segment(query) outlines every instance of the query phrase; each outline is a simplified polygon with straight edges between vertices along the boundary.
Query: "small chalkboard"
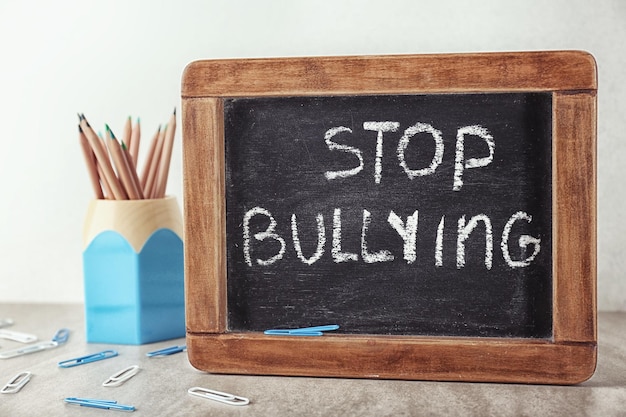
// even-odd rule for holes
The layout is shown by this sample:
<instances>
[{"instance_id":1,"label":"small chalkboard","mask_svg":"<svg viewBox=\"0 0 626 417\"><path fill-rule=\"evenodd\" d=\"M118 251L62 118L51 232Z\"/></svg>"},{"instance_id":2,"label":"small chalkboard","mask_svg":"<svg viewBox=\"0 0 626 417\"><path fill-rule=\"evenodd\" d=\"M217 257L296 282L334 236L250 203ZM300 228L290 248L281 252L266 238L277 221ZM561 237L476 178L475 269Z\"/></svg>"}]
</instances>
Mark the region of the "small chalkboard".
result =
<instances>
[{"instance_id":1,"label":"small chalkboard","mask_svg":"<svg viewBox=\"0 0 626 417\"><path fill-rule=\"evenodd\" d=\"M185 168L185 230L188 348L193 365L208 372L452 380L576 383L589 378L596 366L595 269L595 122L596 78L593 58L579 51L425 56L346 57L200 61L188 65L183 78L183 125ZM263 331L329 324L341 325L338 330L320 337L264 335Z\"/></svg>"},{"instance_id":2,"label":"small chalkboard","mask_svg":"<svg viewBox=\"0 0 626 417\"><path fill-rule=\"evenodd\" d=\"M225 99L224 104L225 136L227 273L228 279L228 326L231 331L261 331L277 326L291 328L314 323L340 323L344 333L459 336L527 337L548 338L552 336L551 177L552 96L548 93L464 94Z\"/></svg>"}]
</instances>

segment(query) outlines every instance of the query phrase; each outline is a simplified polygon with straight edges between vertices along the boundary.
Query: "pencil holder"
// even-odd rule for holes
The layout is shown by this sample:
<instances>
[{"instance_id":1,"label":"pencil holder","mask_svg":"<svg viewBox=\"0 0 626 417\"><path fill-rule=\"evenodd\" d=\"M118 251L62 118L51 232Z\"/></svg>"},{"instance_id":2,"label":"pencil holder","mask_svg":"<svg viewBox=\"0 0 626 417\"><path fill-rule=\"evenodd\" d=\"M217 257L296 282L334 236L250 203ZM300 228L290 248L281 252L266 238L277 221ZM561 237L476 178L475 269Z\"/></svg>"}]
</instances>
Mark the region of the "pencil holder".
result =
<instances>
[{"instance_id":1,"label":"pencil holder","mask_svg":"<svg viewBox=\"0 0 626 417\"><path fill-rule=\"evenodd\" d=\"M183 242L182 216L174 196L159 199L135 200L93 200L89 205L83 231L83 260L85 299L86 337L88 343L145 344L185 336Z\"/></svg>"}]
</instances>

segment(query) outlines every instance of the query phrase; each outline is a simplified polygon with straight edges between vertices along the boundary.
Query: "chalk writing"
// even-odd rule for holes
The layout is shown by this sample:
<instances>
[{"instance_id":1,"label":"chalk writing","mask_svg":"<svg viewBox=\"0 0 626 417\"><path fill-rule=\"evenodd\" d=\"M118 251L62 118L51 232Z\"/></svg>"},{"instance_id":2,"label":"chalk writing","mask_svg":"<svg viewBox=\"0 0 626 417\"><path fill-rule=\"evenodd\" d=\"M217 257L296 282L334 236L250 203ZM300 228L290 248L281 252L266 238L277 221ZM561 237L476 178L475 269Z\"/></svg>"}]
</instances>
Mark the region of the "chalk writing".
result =
<instances>
[{"instance_id":1,"label":"chalk writing","mask_svg":"<svg viewBox=\"0 0 626 417\"><path fill-rule=\"evenodd\" d=\"M280 244L270 243L277 249L272 256L266 259L256 258L256 265L271 265L283 258L286 250L286 240L275 232L277 221L269 211L261 207L255 207L246 212L243 223L244 235L244 256L248 265L253 266L251 252L252 244L270 239ZM484 214L478 214L467 220L464 214L458 220L456 265L459 269L465 267L465 242L475 230L481 222L484 226L485 248L484 265L487 270L492 269L493 257L493 234L491 219ZM524 212L515 212L507 221L501 235L501 249L503 258L507 265L513 268L525 267L531 264L540 251L540 238L527 235L521 235L517 244L523 253L530 245L534 245L533 254L522 260L514 260L511 255L509 245L509 237L512 229L516 222L522 220L531 223L532 217ZM408 265L416 261L416 244L418 233L418 211L416 210L405 222L391 210L386 220L404 241L403 258ZM326 241L323 214L317 214L316 219L318 240L315 253L308 258L302 254L296 215L292 213L291 220L293 247L298 258L305 264L312 265L324 255ZM396 256L385 248L371 253L368 244L368 229L372 220L370 212L364 208L361 233L360 250L361 259L366 263L392 262ZM359 260L358 253L342 252L341 217L341 209L336 207L333 211L333 240L331 254L334 262L339 263ZM435 246L435 266L443 266L443 239L444 215L438 225ZM269 219L267 229L250 235L250 222L254 216L263 216Z\"/></svg>"},{"instance_id":2,"label":"chalk writing","mask_svg":"<svg viewBox=\"0 0 626 417\"><path fill-rule=\"evenodd\" d=\"M430 124L419 122L407 128L397 144L397 159L409 179L433 174L442 162L444 151L444 143L441 131L437 130ZM489 166L493 159L495 150L495 141L486 128L478 125L460 127L457 132L453 190L458 191L462 188L463 184L462 176L465 169ZM411 139L419 133L426 133L431 134L435 142L435 151L431 162L428 167L417 169L410 168L406 161L405 154ZM356 175L362 171L364 166L364 161L361 149L351 146L337 143L330 139L342 132L353 133L352 129L344 126L338 126L327 130L325 134L325 141L329 150L338 150L355 155L359 161L359 165L353 168L339 171L328 171L323 174L329 180L344 178ZM380 184L382 178L383 132L396 132L400 124L396 122L387 121L381 122L368 121L363 123L363 129L379 132L377 136L374 179L376 184ZM470 158L465 160L464 142L467 135L477 136L485 141L488 147L489 155L481 158Z\"/></svg>"},{"instance_id":3,"label":"chalk writing","mask_svg":"<svg viewBox=\"0 0 626 417\"><path fill-rule=\"evenodd\" d=\"M405 130L397 144L397 159L409 179L433 174L442 163L444 148L443 133L427 123L418 122ZM496 144L494 138L485 127L478 125L469 125L458 128L456 138L453 183L452 189L457 192L463 188L463 174L465 169L485 167L493 162ZM243 250L246 263L252 267L251 245L253 241L262 242L267 240L278 242L276 253L267 259L255 258L255 264L269 266L282 259L286 249L286 240L276 232L277 221L269 211L262 207L254 207L245 213L243 221ZM484 266L489 271L493 266L493 236L492 223L488 215L480 213L466 220L466 214L459 217L456 244L456 266L459 270L465 266L466 251L465 242L481 222L484 226L485 246ZM539 253L541 239L523 234L518 241L519 248L524 252L530 244L534 247L533 254L522 260L513 260L509 251L509 235L514 224L519 220L533 221L530 214L518 210L508 219L502 233L501 249L504 260L509 267L516 268L529 266ZM327 130L323 137L329 151L339 151L354 155L358 162L357 166L342 170L326 171L322 174L329 181L348 178L359 174L364 168L363 152L357 147L336 142L331 139L342 133L353 134L353 130L344 126L336 126ZM418 232L418 209L408 216L406 222L391 210L387 219L389 224L403 240L403 258L408 265L417 260L416 243ZM291 225L293 248L298 259L307 265L312 265L322 257L325 251L326 233L323 213L318 213L315 218L317 229L317 245L314 253L308 257L303 254L297 216L294 212L290 220ZM404 157L410 142L419 133L428 133L435 142L434 155L428 167L417 169L410 169ZM385 132L396 132L401 125L397 121L365 121L362 130L377 132L374 171L374 183L380 185L382 178L383 142ZM371 212L363 208L360 249L361 260L366 263L391 262L397 257L387 249L371 251L368 244L368 230L372 220ZM331 254L334 262L339 263L359 260L359 254L342 251L341 233L341 208L334 208L333 215L332 245ZM485 142L488 152L487 156L466 158L465 141L468 136L476 137ZM443 242L445 214L441 219L437 228L434 265L438 267L443 266ZM270 219L266 229L250 236L250 221L255 216L264 216Z\"/></svg>"},{"instance_id":4,"label":"chalk writing","mask_svg":"<svg viewBox=\"0 0 626 417\"><path fill-rule=\"evenodd\" d=\"M225 99L224 106L224 135L226 223L229 329L262 330L278 325L289 327L332 320L346 325L341 327L352 333L527 337L551 336L552 249L552 98L550 93L458 94L308 97L261 97Z\"/></svg>"}]
</instances>

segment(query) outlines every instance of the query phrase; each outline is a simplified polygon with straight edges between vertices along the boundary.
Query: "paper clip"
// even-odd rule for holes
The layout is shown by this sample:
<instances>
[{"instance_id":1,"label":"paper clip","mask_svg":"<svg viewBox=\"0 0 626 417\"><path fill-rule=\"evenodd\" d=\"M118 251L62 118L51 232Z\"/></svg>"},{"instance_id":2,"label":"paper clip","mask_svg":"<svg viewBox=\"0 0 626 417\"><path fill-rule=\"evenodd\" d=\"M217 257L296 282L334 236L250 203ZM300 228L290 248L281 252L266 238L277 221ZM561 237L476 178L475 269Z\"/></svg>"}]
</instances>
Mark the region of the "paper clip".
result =
<instances>
[{"instance_id":1,"label":"paper clip","mask_svg":"<svg viewBox=\"0 0 626 417\"><path fill-rule=\"evenodd\" d=\"M186 345L182 345L178 346L174 346L154 351L146 353L146 356L150 357L159 356L164 356L173 354L185 351L186 349Z\"/></svg>"},{"instance_id":2,"label":"paper clip","mask_svg":"<svg viewBox=\"0 0 626 417\"><path fill-rule=\"evenodd\" d=\"M56 332L52 339L52 341L57 343L58 344L62 344L66 342L68 340L69 336L69 330L65 328L62 328Z\"/></svg>"},{"instance_id":3,"label":"paper clip","mask_svg":"<svg viewBox=\"0 0 626 417\"><path fill-rule=\"evenodd\" d=\"M24 385L29 382L31 376L31 372L27 371L20 373L10 380L0 391L0 393L7 394L12 393L16 393L20 391Z\"/></svg>"},{"instance_id":4,"label":"paper clip","mask_svg":"<svg viewBox=\"0 0 626 417\"><path fill-rule=\"evenodd\" d=\"M69 334L69 330L64 328L57 331L51 341L45 341L23 347L17 349L0 352L0 359L7 359L32 353L48 349L54 348L64 343L68 340Z\"/></svg>"},{"instance_id":5,"label":"paper clip","mask_svg":"<svg viewBox=\"0 0 626 417\"><path fill-rule=\"evenodd\" d=\"M8 327L14 324L14 321L10 318L3 318L5 319L0 319L0 328L7 327Z\"/></svg>"},{"instance_id":6,"label":"paper clip","mask_svg":"<svg viewBox=\"0 0 626 417\"><path fill-rule=\"evenodd\" d=\"M37 336L32 334L25 333L7 330L0 329L0 338L16 341L22 343L31 343L37 341Z\"/></svg>"},{"instance_id":7,"label":"paper clip","mask_svg":"<svg viewBox=\"0 0 626 417\"><path fill-rule=\"evenodd\" d=\"M118 355L118 352L114 350L106 350L95 354L87 355L82 357L74 358L59 362L58 366L62 368L67 368L81 365L98 361L114 357Z\"/></svg>"},{"instance_id":8,"label":"paper clip","mask_svg":"<svg viewBox=\"0 0 626 417\"><path fill-rule=\"evenodd\" d=\"M122 384L131 378L138 373L139 369L139 365L133 365L126 368L109 377L106 381L102 383L102 386L107 387L114 387L118 386Z\"/></svg>"},{"instance_id":9,"label":"paper clip","mask_svg":"<svg viewBox=\"0 0 626 417\"><path fill-rule=\"evenodd\" d=\"M73 397L69 397L64 399L65 402L69 404L73 404L81 406L88 407L103 409L107 409L124 411L128 411L132 412L135 411L135 407L130 405L126 405L118 404L117 401L105 400L82 398Z\"/></svg>"},{"instance_id":10,"label":"paper clip","mask_svg":"<svg viewBox=\"0 0 626 417\"><path fill-rule=\"evenodd\" d=\"M339 325L324 325L322 326L318 326L301 328L293 329L274 329L266 330L263 334L270 335L282 335L305 336L321 336L325 333L322 332L336 330L339 328Z\"/></svg>"},{"instance_id":11,"label":"paper clip","mask_svg":"<svg viewBox=\"0 0 626 417\"><path fill-rule=\"evenodd\" d=\"M200 387L193 387L188 390L188 394L202 398L208 399L220 402L231 405L240 406L246 405L250 402L248 398L237 396L230 394L218 391L208 389Z\"/></svg>"}]
</instances>

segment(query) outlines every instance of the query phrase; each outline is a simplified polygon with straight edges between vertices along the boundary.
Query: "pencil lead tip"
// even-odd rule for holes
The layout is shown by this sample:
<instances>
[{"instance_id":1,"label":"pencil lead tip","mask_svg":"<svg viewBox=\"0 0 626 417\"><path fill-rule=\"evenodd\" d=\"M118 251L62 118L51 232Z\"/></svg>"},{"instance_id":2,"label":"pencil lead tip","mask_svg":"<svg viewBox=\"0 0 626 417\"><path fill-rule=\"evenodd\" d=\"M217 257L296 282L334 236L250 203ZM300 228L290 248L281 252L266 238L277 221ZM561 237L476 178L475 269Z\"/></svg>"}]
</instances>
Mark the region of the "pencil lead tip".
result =
<instances>
[{"instance_id":1,"label":"pencil lead tip","mask_svg":"<svg viewBox=\"0 0 626 417\"><path fill-rule=\"evenodd\" d=\"M83 131L79 123L78 127L79 133L83 133Z\"/></svg>"},{"instance_id":2,"label":"pencil lead tip","mask_svg":"<svg viewBox=\"0 0 626 417\"><path fill-rule=\"evenodd\" d=\"M176 115L176 107L174 107L174 109L173 114Z\"/></svg>"},{"instance_id":3,"label":"pencil lead tip","mask_svg":"<svg viewBox=\"0 0 626 417\"><path fill-rule=\"evenodd\" d=\"M127 149L127 147L123 140L121 142L121 147L125 152Z\"/></svg>"},{"instance_id":4,"label":"pencil lead tip","mask_svg":"<svg viewBox=\"0 0 626 417\"><path fill-rule=\"evenodd\" d=\"M107 131L110 135L112 140L116 140L116 138L113 132L108 125L107 123L106 127Z\"/></svg>"}]
</instances>

